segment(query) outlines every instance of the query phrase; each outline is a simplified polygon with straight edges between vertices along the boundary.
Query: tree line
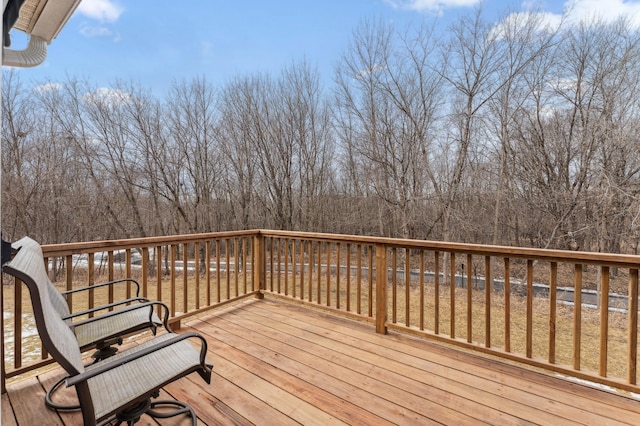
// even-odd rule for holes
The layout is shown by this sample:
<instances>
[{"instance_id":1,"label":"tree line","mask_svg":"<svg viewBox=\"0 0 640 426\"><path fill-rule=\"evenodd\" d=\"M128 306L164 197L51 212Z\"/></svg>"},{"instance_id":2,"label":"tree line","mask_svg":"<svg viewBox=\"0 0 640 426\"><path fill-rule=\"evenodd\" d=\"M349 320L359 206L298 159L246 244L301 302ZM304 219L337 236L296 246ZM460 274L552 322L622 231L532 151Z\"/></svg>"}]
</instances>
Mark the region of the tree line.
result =
<instances>
[{"instance_id":1,"label":"tree line","mask_svg":"<svg viewBox=\"0 0 640 426\"><path fill-rule=\"evenodd\" d=\"M328 83L308 61L293 62L279 73L254 73L214 86L204 77L175 82L161 97L139 83L119 81L104 89L72 77L62 83L44 82L27 87L20 80L20 72L3 70L2 105L2 229L12 239L28 234L44 243L51 243L260 228L342 233L637 254L640 237L640 33L627 20L566 22L551 28L540 13L513 13L494 23L479 8L442 30L437 22L425 21L398 29L385 21L365 21L356 28Z\"/></svg>"}]
</instances>

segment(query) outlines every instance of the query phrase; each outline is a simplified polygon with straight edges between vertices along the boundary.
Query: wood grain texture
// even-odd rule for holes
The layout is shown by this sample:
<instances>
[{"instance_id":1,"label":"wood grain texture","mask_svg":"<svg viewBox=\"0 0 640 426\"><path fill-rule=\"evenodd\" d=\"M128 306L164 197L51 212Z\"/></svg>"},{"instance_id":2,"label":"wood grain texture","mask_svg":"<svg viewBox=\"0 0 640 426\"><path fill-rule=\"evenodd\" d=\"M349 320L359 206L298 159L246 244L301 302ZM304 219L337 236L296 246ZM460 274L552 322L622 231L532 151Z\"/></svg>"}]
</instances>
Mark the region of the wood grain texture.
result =
<instances>
[{"instance_id":1,"label":"wood grain texture","mask_svg":"<svg viewBox=\"0 0 640 426\"><path fill-rule=\"evenodd\" d=\"M268 297L226 306L218 312L184 322L181 332L196 330L205 337L209 346L208 360L214 364L212 383L208 386L197 376L184 378L164 388L160 398L174 398L191 404L197 413L199 425L314 425L341 424L360 425L381 424L489 424L512 425L535 424L583 424L640 425L640 404L634 399L433 342L416 338L390 330L387 334L376 334L374 325ZM78 414L64 413L59 415L43 407L44 386L56 380L62 373L59 369L9 384L8 393L3 399L3 423L20 425L43 424L78 425ZM183 418L159 424L186 424ZM143 424L155 424L146 419Z\"/></svg>"}]
</instances>

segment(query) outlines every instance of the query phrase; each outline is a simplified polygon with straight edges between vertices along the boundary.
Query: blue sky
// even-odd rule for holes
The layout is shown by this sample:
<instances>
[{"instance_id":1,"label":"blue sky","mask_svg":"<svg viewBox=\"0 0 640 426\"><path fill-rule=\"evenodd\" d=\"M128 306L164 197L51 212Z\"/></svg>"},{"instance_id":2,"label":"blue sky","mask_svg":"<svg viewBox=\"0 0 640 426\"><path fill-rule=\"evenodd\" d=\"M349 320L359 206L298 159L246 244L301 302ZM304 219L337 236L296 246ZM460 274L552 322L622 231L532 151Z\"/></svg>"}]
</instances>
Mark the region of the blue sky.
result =
<instances>
[{"instance_id":1,"label":"blue sky","mask_svg":"<svg viewBox=\"0 0 640 426\"><path fill-rule=\"evenodd\" d=\"M26 83L65 81L68 76L86 79L99 86L110 86L116 79L133 80L161 94L175 80L186 80L203 76L215 84L221 84L235 76L263 72L278 73L291 62L305 60L317 67L324 80L331 81L334 66L348 45L353 30L363 19L384 19L401 26L416 20L438 18L443 27L462 13L470 13L479 4L478 0L301 0L182 0L84 0L56 40L51 43L45 63L36 68L20 70L21 80ZM595 13L611 20L620 14L640 18L640 0L545 0L536 3L553 19L573 4L572 15L579 18ZM532 1L485 0L484 7L489 14L503 14L507 11L521 11L532 5ZM14 30L12 48L21 48L25 42Z\"/></svg>"}]
</instances>

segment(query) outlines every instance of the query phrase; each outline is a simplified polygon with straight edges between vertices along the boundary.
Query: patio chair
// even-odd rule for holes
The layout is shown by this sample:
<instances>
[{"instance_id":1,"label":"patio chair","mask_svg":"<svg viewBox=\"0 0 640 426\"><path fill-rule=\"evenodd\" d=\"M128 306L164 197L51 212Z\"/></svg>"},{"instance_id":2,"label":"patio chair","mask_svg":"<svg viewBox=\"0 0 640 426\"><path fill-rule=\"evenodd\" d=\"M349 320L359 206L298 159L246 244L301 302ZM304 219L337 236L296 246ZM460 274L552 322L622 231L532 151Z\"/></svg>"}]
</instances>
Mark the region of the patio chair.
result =
<instances>
[{"instance_id":1,"label":"patio chair","mask_svg":"<svg viewBox=\"0 0 640 426\"><path fill-rule=\"evenodd\" d=\"M106 282L62 292L57 289L47 277L45 285L54 310L65 322L74 333L81 351L93 348L97 349L91 356L96 362L114 355L118 349L112 345L123 343L123 337L130 334L144 331L148 329L155 335L158 327L164 324L166 329L169 312L165 308L162 322L155 312L155 306L164 306L139 296L140 287L136 280L127 278ZM78 312L71 313L65 297L69 294L74 294L109 286L115 286L131 283L135 288L135 296L114 302ZM28 236L11 244L13 254L22 251L31 251L33 257L44 263L43 255L40 245ZM80 405L64 405L54 402L53 396L57 389L64 383L65 376L47 390L45 397L45 403L48 407L58 410L78 410ZM119 308L113 311L103 312L114 308ZM88 317L89 313L96 316Z\"/></svg>"},{"instance_id":2,"label":"patio chair","mask_svg":"<svg viewBox=\"0 0 640 426\"><path fill-rule=\"evenodd\" d=\"M127 350L87 367L83 365L80 346L73 331L59 314L51 297L50 282L41 257L33 250L20 248L12 260L3 266L4 271L22 281L29 289L37 328L44 347L65 370L69 376L66 380L67 387L74 386L77 394L85 426L115 422L131 425L137 422L143 414L163 418L185 413L191 416L192 424L196 426L196 415L188 405L177 401L151 401L158 396L161 387L194 372L198 373L206 382L210 383L212 366L206 362L207 343L203 337L195 333L176 334L169 332L153 338L131 349ZM156 409L163 406L174 406L178 408L170 413ZM199 351L191 342L199 343Z\"/></svg>"}]
</instances>

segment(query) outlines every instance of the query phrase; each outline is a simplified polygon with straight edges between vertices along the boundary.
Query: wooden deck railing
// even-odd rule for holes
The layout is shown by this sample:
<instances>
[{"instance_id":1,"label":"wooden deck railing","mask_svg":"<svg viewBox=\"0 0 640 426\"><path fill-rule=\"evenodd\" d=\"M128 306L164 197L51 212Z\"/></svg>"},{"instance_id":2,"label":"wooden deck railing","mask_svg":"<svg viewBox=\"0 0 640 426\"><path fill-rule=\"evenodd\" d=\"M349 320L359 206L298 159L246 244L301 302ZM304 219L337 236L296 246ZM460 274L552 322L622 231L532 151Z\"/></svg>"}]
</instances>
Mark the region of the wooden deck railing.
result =
<instances>
[{"instance_id":1,"label":"wooden deck railing","mask_svg":"<svg viewBox=\"0 0 640 426\"><path fill-rule=\"evenodd\" d=\"M311 233L258 230L44 246L51 273L59 276L64 290L96 282L97 278L135 277L141 282L143 295L169 304L172 324L176 327L186 318L248 296L261 297L266 294L370 322L380 334L394 329L617 388L637 392L638 312L638 284L639 256L545 250ZM29 320L28 297L19 286L4 287L5 378L16 376L51 361L37 346ZM120 295L96 293L82 300L68 300L78 309L114 299Z\"/></svg>"},{"instance_id":2,"label":"wooden deck railing","mask_svg":"<svg viewBox=\"0 0 640 426\"><path fill-rule=\"evenodd\" d=\"M170 325L177 329L183 319L257 293L258 289L254 283L260 282L252 274L260 269L253 267L255 260L254 241L260 234L256 231L204 234L83 243L44 245L43 252L51 278L61 291L70 290L105 281L128 277L134 278L140 283L142 296L163 301L170 309ZM3 275L3 385L7 379L38 368L52 362L42 347L34 323L28 292L24 285L6 285L12 283L10 277ZM118 290L120 294L114 292L113 288L92 291L85 295L73 294L67 296L68 303L76 312L132 296L132 289L130 285Z\"/></svg>"}]
</instances>

